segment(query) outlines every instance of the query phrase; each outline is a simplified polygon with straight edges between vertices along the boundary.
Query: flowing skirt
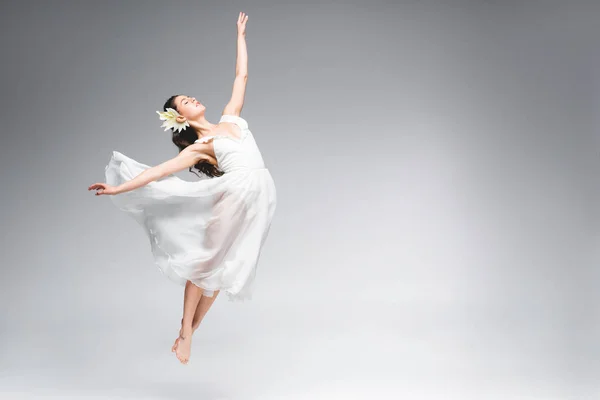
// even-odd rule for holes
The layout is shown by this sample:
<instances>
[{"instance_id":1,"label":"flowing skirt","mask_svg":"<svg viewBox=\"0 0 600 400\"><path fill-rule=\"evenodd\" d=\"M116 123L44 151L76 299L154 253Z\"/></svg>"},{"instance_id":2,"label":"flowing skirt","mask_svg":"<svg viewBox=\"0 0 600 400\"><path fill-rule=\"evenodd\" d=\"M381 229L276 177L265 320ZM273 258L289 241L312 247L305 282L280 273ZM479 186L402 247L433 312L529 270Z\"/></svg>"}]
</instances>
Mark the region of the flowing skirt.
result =
<instances>
[{"instance_id":1,"label":"flowing skirt","mask_svg":"<svg viewBox=\"0 0 600 400\"><path fill-rule=\"evenodd\" d=\"M114 204L136 220L144 229L149 239L153 257L161 272L174 282L184 286L188 280L203 290L204 295L211 296L218 290L225 291L231 301L251 299L253 284L261 251L267 237L276 206L276 189L270 173L266 168L228 172L219 177L190 182L171 175L131 191L110 196ZM133 178L150 167L114 150L111 159L105 169L106 183L116 186Z\"/></svg>"}]
</instances>

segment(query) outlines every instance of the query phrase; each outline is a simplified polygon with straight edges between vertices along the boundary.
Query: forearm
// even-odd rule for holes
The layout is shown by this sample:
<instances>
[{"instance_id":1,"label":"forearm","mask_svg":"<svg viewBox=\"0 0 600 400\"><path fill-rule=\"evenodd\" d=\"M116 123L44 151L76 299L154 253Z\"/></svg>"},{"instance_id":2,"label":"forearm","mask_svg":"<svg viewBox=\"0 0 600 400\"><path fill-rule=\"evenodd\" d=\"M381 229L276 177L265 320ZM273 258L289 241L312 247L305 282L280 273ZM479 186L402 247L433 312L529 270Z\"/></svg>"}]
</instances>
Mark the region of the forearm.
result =
<instances>
[{"instance_id":1,"label":"forearm","mask_svg":"<svg viewBox=\"0 0 600 400\"><path fill-rule=\"evenodd\" d=\"M248 63L247 48L246 43L245 34L238 34L237 41L237 49L236 72L236 76L248 76Z\"/></svg>"},{"instance_id":2,"label":"forearm","mask_svg":"<svg viewBox=\"0 0 600 400\"><path fill-rule=\"evenodd\" d=\"M147 184L160 178L161 177L158 171L154 168L149 169L145 170L132 179L116 187L119 194L121 193L130 191L146 185Z\"/></svg>"}]
</instances>

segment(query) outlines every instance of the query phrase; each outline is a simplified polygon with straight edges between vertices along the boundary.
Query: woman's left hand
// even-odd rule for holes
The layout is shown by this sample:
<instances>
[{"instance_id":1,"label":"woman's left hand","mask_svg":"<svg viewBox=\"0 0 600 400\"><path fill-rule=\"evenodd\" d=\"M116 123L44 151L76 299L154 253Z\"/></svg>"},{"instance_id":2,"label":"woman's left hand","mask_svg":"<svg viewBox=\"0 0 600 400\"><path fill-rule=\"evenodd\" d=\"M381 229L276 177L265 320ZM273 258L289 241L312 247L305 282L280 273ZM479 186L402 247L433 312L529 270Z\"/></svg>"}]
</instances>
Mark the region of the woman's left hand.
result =
<instances>
[{"instance_id":1,"label":"woman's left hand","mask_svg":"<svg viewBox=\"0 0 600 400\"><path fill-rule=\"evenodd\" d=\"M119 192L116 187L103 183L96 183L88 187L88 190L98 190L95 194L96 196L101 195L114 195L119 193Z\"/></svg>"},{"instance_id":2,"label":"woman's left hand","mask_svg":"<svg viewBox=\"0 0 600 400\"><path fill-rule=\"evenodd\" d=\"M242 12L240 12L237 23L238 33L238 35L245 36L246 23L248 19L248 15Z\"/></svg>"}]
</instances>

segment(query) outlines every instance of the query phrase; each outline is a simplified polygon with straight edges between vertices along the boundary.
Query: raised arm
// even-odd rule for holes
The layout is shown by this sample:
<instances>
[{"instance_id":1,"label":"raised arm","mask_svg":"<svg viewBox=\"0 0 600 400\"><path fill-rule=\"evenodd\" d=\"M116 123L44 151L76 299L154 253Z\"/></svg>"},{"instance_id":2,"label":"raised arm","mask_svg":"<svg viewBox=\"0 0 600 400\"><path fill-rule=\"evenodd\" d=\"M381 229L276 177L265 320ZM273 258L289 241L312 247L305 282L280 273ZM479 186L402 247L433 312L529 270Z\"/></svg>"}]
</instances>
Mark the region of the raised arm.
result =
<instances>
[{"instance_id":1,"label":"raised arm","mask_svg":"<svg viewBox=\"0 0 600 400\"><path fill-rule=\"evenodd\" d=\"M223 111L223 115L232 115L239 116L243 107L248 73L248 63L247 50L245 36L245 30L248 17L245 13L240 13L238 18L237 25L238 30L237 39L237 55L235 76L232 95L230 100Z\"/></svg>"}]
</instances>

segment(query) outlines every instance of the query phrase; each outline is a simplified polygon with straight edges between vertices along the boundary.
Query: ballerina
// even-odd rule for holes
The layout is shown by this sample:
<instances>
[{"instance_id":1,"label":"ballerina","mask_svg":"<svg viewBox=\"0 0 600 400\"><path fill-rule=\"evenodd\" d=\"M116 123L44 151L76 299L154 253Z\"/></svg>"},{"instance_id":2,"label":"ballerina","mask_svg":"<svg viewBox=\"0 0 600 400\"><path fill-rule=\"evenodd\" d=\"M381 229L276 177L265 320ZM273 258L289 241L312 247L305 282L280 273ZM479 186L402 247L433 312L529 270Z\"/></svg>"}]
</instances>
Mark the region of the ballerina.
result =
<instances>
[{"instance_id":1,"label":"ballerina","mask_svg":"<svg viewBox=\"0 0 600 400\"><path fill-rule=\"evenodd\" d=\"M177 156L154 167L143 164L115 150L105 170L106 183L94 183L87 190L96 190L95 195L109 195L115 205L139 222L148 236L154 260L162 273L174 282L185 287L183 313L179 335L171 348L182 364L188 364L190 357L192 336L221 291L225 291L231 300L250 300L259 257L270 228L277 202L275 185L246 120L240 116L244 101L247 78L247 54L245 32L248 15L240 12L238 19L236 72L231 99L225 107L220 121L214 125L205 118L205 106L195 98L185 95L173 95L165 102L162 112L157 111L165 129L172 131L172 142L180 149ZM186 169L203 179L192 182L180 179L173 173Z\"/></svg>"}]
</instances>

